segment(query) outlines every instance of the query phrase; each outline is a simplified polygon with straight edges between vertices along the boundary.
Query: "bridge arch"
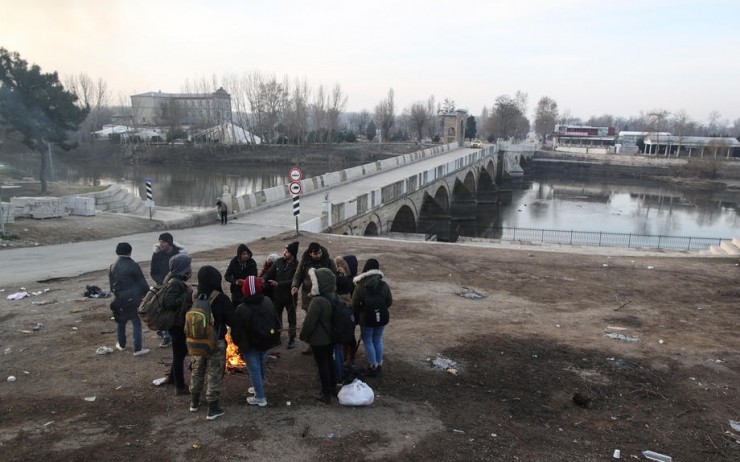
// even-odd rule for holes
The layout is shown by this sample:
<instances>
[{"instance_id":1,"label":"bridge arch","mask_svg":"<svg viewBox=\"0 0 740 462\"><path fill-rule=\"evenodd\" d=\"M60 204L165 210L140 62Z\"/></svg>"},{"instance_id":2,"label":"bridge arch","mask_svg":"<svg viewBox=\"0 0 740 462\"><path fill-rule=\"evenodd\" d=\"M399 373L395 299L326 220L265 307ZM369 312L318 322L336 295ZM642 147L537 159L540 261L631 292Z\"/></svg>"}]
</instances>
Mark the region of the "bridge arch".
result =
<instances>
[{"instance_id":1,"label":"bridge arch","mask_svg":"<svg viewBox=\"0 0 740 462\"><path fill-rule=\"evenodd\" d=\"M417 221L418 213L415 206L412 201L405 200L403 204L396 213L391 225L390 232L409 233L416 233L417 227Z\"/></svg>"},{"instance_id":2,"label":"bridge arch","mask_svg":"<svg viewBox=\"0 0 740 462\"><path fill-rule=\"evenodd\" d=\"M379 236L382 232L382 225L379 215L373 212L370 216L368 221L363 230L362 235L365 236Z\"/></svg>"},{"instance_id":3,"label":"bridge arch","mask_svg":"<svg viewBox=\"0 0 740 462\"><path fill-rule=\"evenodd\" d=\"M446 182L443 183L436 191L433 197L436 202L445 212L449 213L450 209L450 189Z\"/></svg>"},{"instance_id":4,"label":"bridge arch","mask_svg":"<svg viewBox=\"0 0 740 462\"><path fill-rule=\"evenodd\" d=\"M471 194L475 196L476 192L476 185L477 183L475 173L471 168L465 176L463 182L462 182L467 189Z\"/></svg>"}]
</instances>

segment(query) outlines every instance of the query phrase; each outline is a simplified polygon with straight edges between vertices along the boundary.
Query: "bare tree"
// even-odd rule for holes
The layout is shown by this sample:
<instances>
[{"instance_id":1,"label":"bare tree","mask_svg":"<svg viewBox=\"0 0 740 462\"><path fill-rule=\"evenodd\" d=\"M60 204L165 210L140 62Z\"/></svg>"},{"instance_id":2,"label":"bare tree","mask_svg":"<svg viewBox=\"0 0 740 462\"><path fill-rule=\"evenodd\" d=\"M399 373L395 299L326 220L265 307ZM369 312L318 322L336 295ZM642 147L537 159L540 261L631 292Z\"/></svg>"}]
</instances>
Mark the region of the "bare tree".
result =
<instances>
[{"instance_id":1,"label":"bare tree","mask_svg":"<svg viewBox=\"0 0 740 462\"><path fill-rule=\"evenodd\" d=\"M517 90L514 98L517 107L522 115L522 116L526 117L527 112L528 108L528 93Z\"/></svg>"},{"instance_id":2,"label":"bare tree","mask_svg":"<svg viewBox=\"0 0 740 462\"><path fill-rule=\"evenodd\" d=\"M677 157L680 156L681 147L684 137L688 135L693 131L694 123L685 110L682 109L676 112L670 122L672 126L671 132L676 136L677 136L679 141L677 149Z\"/></svg>"},{"instance_id":3,"label":"bare tree","mask_svg":"<svg viewBox=\"0 0 740 462\"><path fill-rule=\"evenodd\" d=\"M380 127L381 131L382 141L388 141L390 138L390 132L395 122L395 114L394 89L390 88L387 97L379 102L375 109L375 113L374 117L376 126Z\"/></svg>"},{"instance_id":4,"label":"bare tree","mask_svg":"<svg viewBox=\"0 0 740 462\"><path fill-rule=\"evenodd\" d=\"M721 121L721 114L718 110L714 110L710 112L708 119L707 132L707 136L719 136L719 129Z\"/></svg>"},{"instance_id":5,"label":"bare tree","mask_svg":"<svg viewBox=\"0 0 740 462\"><path fill-rule=\"evenodd\" d=\"M480 114L479 119L481 123L478 129L481 138L488 139L489 134L487 128L487 124L486 122L489 118L489 112L488 108L484 105L482 109Z\"/></svg>"},{"instance_id":6,"label":"bare tree","mask_svg":"<svg viewBox=\"0 0 740 462\"><path fill-rule=\"evenodd\" d=\"M535 111L535 129L539 134L544 135L549 134L553 132L559 116L558 106L556 101L548 96L542 96L538 102Z\"/></svg>"},{"instance_id":7,"label":"bare tree","mask_svg":"<svg viewBox=\"0 0 740 462\"><path fill-rule=\"evenodd\" d=\"M409 111L409 118L411 126L415 133L417 134L419 143L423 138L423 132L429 121L428 105L423 101L419 101L412 104Z\"/></svg>"},{"instance_id":8,"label":"bare tree","mask_svg":"<svg viewBox=\"0 0 740 462\"><path fill-rule=\"evenodd\" d=\"M107 113L109 119L111 110L108 108L110 97L107 82L101 78L94 80L85 73L81 73L76 76L66 76L64 79L64 87L77 96L80 103L91 109L77 133L78 142L94 142L95 138L93 133L101 128L100 123Z\"/></svg>"},{"instance_id":9,"label":"bare tree","mask_svg":"<svg viewBox=\"0 0 740 462\"><path fill-rule=\"evenodd\" d=\"M439 126L437 121L438 117L437 113L437 109L435 106L435 98L432 94L427 100L427 112L429 116L429 121L427 125L427 128L430 139L434 140L436 133Z\"/></svg>"},{"instance_id":10,"label":"bare tree","mask_svg":"<svg viewBox=\"0 0 740 462\"><path fill-rule=\"evenodd\" d=\"M327 122L328 136L330 141L333 140L334 131L336 130L340 115L341 115L345 108L347 103L347 95L343 93L340 84L336 83L327 98Z\"/></svg>"},{"instance_id":11,"label":"bare tree","mask_svg":"<svg viewBox=\"0 0 740 462\"><path fill-rule=\"evenodd\" d=\"M371 119L370 113L365 108L357 115L356 122L357 134L361 134L365 132L367 126Z\"/></svg>"},{"instance_id":12,"label":"bare tree","mask_svg":"<svg viewBox=\"0 0 740 462\"><path fill-rule=\"evenodd\" d=\"M656 143L659 149L660 145L659 140L661 131L664 126L664 122L670 114L670 112L662 109L654 109L648 113L648 122L651 129L648 131L654 132L656 137ZM667 149L666 151L666 157L668 154Z\"/></svg>"}]
</instances>

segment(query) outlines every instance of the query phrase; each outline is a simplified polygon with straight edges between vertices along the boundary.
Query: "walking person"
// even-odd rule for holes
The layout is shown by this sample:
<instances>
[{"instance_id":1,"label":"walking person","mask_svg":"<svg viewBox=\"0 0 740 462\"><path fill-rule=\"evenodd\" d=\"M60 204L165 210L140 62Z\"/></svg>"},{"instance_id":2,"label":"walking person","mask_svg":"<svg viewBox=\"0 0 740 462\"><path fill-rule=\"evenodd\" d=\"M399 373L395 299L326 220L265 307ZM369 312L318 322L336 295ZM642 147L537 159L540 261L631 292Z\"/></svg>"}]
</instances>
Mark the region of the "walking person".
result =
<instances>
[{"instance_id":1,"label":"walking person","mask_svg":"<svg viewBox=\"0 0 740 462\"><path fill-rule=\"evenodd\" d=\"M243 285L243 295L242 302L236 309L236 324L231 333L233 341L237 346L240 354L246 363L253 386L248 389L249 393L254 395L247 398L248 404L263 407L268 405L263 388L268 350L261 350L250 337L250 329L252 325L252 318L256 310L265 309L273 315L275 325L279 324L277 316L272 301L262 293L262 287L261 278L253 276L248 276Z\"/></svg>"},{"instance_id":2,"label":"walking person","mask_svg":"<svg viewBox=\"0 0 740 462\"><path fill-rule=\"evenodd\" d=\"M382 339L385 326L388 322L388 309L392 304L392 295L389 285L383 281L383 274L380 270L378 261L374 259L369 259L364 266L361 274L354 278L355 288L352 299L352 309L359 322L362 340L369 365L368 377L379 377L382 372L384 344Z\"/></svg>"},{"instance_id":3,"label":"walking person","mask_svg":"<svg viewBox=\"0 0 740 462\"><path fill-rule=\"evenodd\" d=\"M250 249L244 244L239 244L235 257L231 259L224 276L225 280L230 283L230 289L232 305L235 307L241 303L242 293L242 287L245 279L249 276L258 276L256 261L252 257L253 255Z\"/></svg>"},{"instance_id":4,"label":"walking person","mask_svg":"<svg viewBox=\"0 0 740 462\"><path fill-rule=\"evenodd\" d=\"M199 269L198 276L197 297L203 300L207 300L216 295L211 304L211 309L214 320L213 326L217 334L217 342L215 350L210 356L194 356L192 363L192 372L190 388L191 401L189 410L194 413L200 409L200 396L205 384L206 372L208 376L208 382L206 397L208 405L207 420L213 420L223 415L226 411L219 406L221 391L220 385L225 372L226 354L226 339L227 327L233 327L236 323L236 319L234 309L230 300L222 291L222 278L220 272L212 266L205 266Z\"/></svg>"},{"instance_id":5,"label":"walking person","mask_svg":"<svg viewBox=\"0 0 740 462\"><path fill-rule=\"evenodd\" d=\"M132 248L129 243L123 242L117 245L116 249L117 259L109 268L109 278L110 290L115 297L111 304L111 308L117 325L117 335L118 341L115 348L121 351L126 351L126 325L130 320L133 328L134 356L140 356L148 354L149 350L142 347L142 325L137 310L143 298L150 288L139 265L131 258Z\"/></svg>"},{"instance_id":6,"label":"walking person","mask_svg":"<svg viewBox=\"0 0 740 462\"><path fill-rule=\"evenodd\" d=\"M289 326L288 333L289 339L287 345L287 349L292 349L296 347L295 342L297 321L296 314L296 299L291 292L291 286L298 264L296 257L299 249L299 242L295 241L285 246L282 257L278 258L270 267L264 275L263 278L268 285L272 288L272 300L278 316L280 320L281 330L284 330L283 317L283 311L287 311L287 318Z\"/></svg>"},{"instance_id":7,"label":"walking person","mask_svg":"<svg viewBox=\"0 0 740 462\"><path fill-rule=\"evenodd\" d=\"M170 270L169 261L173 256L186 253L186 248L175 242L172 234L166 232L159 235L158 241L153 247L153 251L150 268L150 274L156 285L162 284ZM168 347L171 343L171 337L169 331L158 331L157 335L163 338L159 346L161 348Z\"/></svg>"},{"instance_id":8,"label":"walking person","mask_svg":"<svg viewBox=\"0 0 740 462\"><path fill-rule=\"evenodd\" d=\"M312 280L312 297L300 333L300 339L310 345L318 370L321 386L321 391L315 398L325 404L331 404L331 398L334 393L336 381L336 365L332 356L334 346L331 340L332 318L333 309L331 303L324 296L330 299L337 297L335 292L336 280L335 273L327 268L309 268L309 276Z\"/></svg>"},{"instance_id":9,"label":"walking person","mask_svg":"<svg viewBox=\"0 0 740 462\"><path fill-rule=\"evenodd\" d=\"M217 198L216 204L220 219L221 223L221 225L226 225L228 220L228 206L221 198Z\"/></svg>"},{"instance_id":10,"label":"walking person","mask_svg":"<svg viewBox=\"0 0 740 462\"><path fill-rule=\"evenodd\" d=\"M330 258L328 250L316 242L311 242L301 258L292 281L291 294L296 295L300 288L301 296L301 309L307 311L310 301L310 296L312 289L312 283L308 273L310 269L328 268L335 276L338 271L335 262ZM300 353L307 355L312 354L310 345Z\"/></svg>"},{"instance_id":11,"label":"walking person","mask_svg":"<svg viewBox=\"0 0 740 462\"><path fill-rule=\"evenodd\" d=\"M163 302L164 308L173 311L177 311L174 324L169 330L172 341L172 365L167 376L153 381L154 385L175 384L175 395L186 395L190 393L185 383L184 374L184 361L188 353L184 328L186 311L192 306L192 289L187 283L191 276L191 257L186 254L178 254L170 259L170 271L166 277L164 282L167 286Z\"/></svg>"}]
</instances>

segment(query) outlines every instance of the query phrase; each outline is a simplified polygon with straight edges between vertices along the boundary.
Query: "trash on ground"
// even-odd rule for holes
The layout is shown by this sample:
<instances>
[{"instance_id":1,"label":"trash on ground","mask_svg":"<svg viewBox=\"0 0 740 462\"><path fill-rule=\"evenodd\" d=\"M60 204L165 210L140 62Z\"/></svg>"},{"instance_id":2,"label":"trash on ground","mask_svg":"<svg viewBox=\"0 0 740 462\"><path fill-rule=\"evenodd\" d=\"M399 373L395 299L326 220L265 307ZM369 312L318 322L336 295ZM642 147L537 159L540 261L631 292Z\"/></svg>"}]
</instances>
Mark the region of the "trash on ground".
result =
<instances>
[{"instance_id":1,"label":"trash on ground","mask_svg":"<svg viewBox=\"0 0 740 462\"><path fill-rule=\"evenodd\" d=\"M606 330L613 330L622 331L627 330L629 329L625 327L611 326L607 326Z\"/></svg>"},{"instance_id":2,"label":"trash on ground","mask_svg":"<svg viewBox=\"0 0 740 462\"><path fill-rule=\"evenodd\" d=\"M34 305L42 306L45 305L58 303L58 300L52 300L50 301L35 301L31 303ZM80 311L82 311L81 309Z\"/></svg>"},{"instance_id":3,"label":"trash on ground","mask_svg":"<svg viewBox=\"0 0 740 462\"><path fill-rule=\"evenodd\" d=\"M7 296L7 300L19 300L29 296L28 292L23 291L22 292L18 292Z\"/></svg>"},{"instance_id":4,"label":"trash on ground","mask_svg":"<svg viewBox=\"0 0 740 462\"><path fill-rule=\"evenodd\" d=\"M99 355L106 355L112 353L113 353L113 349L104 345L96 350L96 353Z\"/></svg>"},{"instance_id":5,"label":"trash on ground","mask_svg":"<svg viewBox=\"0 0 740 462\"><path fill-rule=\"evenodd\" d=\"M428 360L434 368L439 369L443 371L447 371L450 369L454 369L456 373L459 368L459 364L456 361L439 356L433 359L428 359Z\"/></svg>"},{"instance_id":6,"label":"trash on ground","mask_svg":"<svg viewBox=\"0 0 740 462\"><path fill-rule=\"evenodd\" d=\"M53 423L54 423L54 421L50 421L42 425L43 426L45 427Z\"/></svg>"},{"instance_id":7,"label":"trash on ground","mask_svg":"<svg viewBox=\"0 0 740 462\"><path fill-rule=\"evenodd\" d=\"M664 342L664 340L660 339L659 339L658 343L661 344L665 343Z\"/></svg>"},{"instance_id":8,"label":"trash on ground","mask_svg":"<svg viewBox=\"0 0 740 462\"><path fill-rule=\"evenodd\" d=\"M648 459L660 462L672 462L672 457L666 455L651 451L643 451L642 453L644 457Z\"/></svg>"},{"instance_id":9,"label":"trash on ground","mask_svg":"<svg viewBox=\"0 0 740 462\"><path fill-rule=\"evenodd\" d=\"M152 383L156 386L160 386L166 383L168 379L168 377L164 377L160 378L154 379Z\"/></svg>"},{"instance_id":10,"label":"trash on ground","mask_svg":"<svg viewBox=\"0 0 740 462\"><path fill-rule=\"evenodd\" d=\"M470 292L465 292L457 294L458 295L465 298L472 300L479 300L485 298L485 296L474 291L468 291Z\"/></svg>"},{"instance_id":11,"label":"trash on ground","mask_svg":"<svg viewBox=\"0 0 740 462\"><path fill-rule=\"evenodd\" d=\"M654 266L650 265L651 266L647 266L648 271L649 270L653 270L654 268Z\"/></svg>"},{"instance_id":12,"label":"trash on ground","mask_svg":"<svg viewBox=\"0 0 740 462\"><path fill-rule=\"evenodd\" d=\"M335 436L335 434L334 433L330 433L326 436L329 438L334 438Z\"/></svg>"},{"instance_id":13,"label":"trash on ground","mask_svg":"<svg viewBox=\"0 0 740 462\"><path fill-rule=\"evenodd\" d=\"M8 383L9 382L13 382L16 381L16 377L12 375L7 378Z\"/></svg>"},{"instance_id":14,"label":"trash on ground","mask_svg":"<svg viewBox=\"0 0 740 462\"><path fill-rule=\"evenodd\" d=\"M287 401L286 404L286 406L290 406L292 405L291 401Z\"/></svg>"},{"instance_id":15,"label":"trash on ground","mask_svg":"<svg viewBox=\"0 0 740 462\"><path fill-rule=\"evenodd\" d=\"M609 265L605 263L601 266L606 267L610 266Z\"/></svg>"},{"instance_id":16,"label":"trash on ground","mask_svg":"<svg viewBox=\"0 0 740 462\"><path fill-rule=\"evenodd\" d=\"M450 368L445 371L453 375L457 375L457 370L453 368Z\"/></svg>"},{"instance_id":17,"label":"trash on ground","mask_svg":"<svg viewBox=\"0 0 740 462\"><path fill-rule=\"evenodd\" d=\"M633 337L618 333L607 333L606 336L613 339L617 339L629 342L639 342L639 338Z\"/></svg>"},{"instance_id":18,"label":"trash on ground","mask_svg":"<svg viewBox=\"0 0 740 462\"><path fill-rule=\"evenodd\" d=\"M463 430L453 429L453 432L458 433L466 433Z\"/></svg>"},{"instance_id":19,"label":"trash on ground","mask_svg":"<svg viewBox=\"0 0 740 462\"><path fill-rule=\"evenodd\" d=\"M619 449L615 449L613 453L613 458L616 459L620 459L621 457L621 451Z\"/></svg>"},{"instance_id":20,"label":"trash on ground","mask_svg":"<svg viewBox=\"0 0 740 462\"><path fill-rule=\"evenodd\" d=\"M738 421L730 420L729 422L732 429L736 431L740 431L740 421Z\"/></svg>"},{"instance_id":21,"label":"trash on ground","mask_svg":"<svg viewBox=\"0 0 740 462\"><path fill-rule=\"evenodd\" d=\"M7 348L4 350L4 354L10 354L12 350L10 349L12 348Z\"/></svg>"},{"instance_id":22,"label":"trash on ground","mask_svg":"<svg viewBox=\"0 0 740 462\"><path fill-rule=\"evenodd\" d=\"M32 330L21 330L22 333L27 334L32 334L35 332Z\"/></svg>"},{"instance_id":23,"label":"trash on ground","mask_svg":"<svg viewBox=\"0 0 740 462\"><path fill-rule=\"evenodd\" d=\"M90 397L85 397L84 400L88 402L94 402L96 400L96 396L92 396Z\"/></svg>"},{"instance_id":24,"label":"trash on ground","mask_svg":"<svg viewBox=\"0 0 740 462\"><path fill-rule=\"evenodd\" d=\"M33 330L36 331L40 330L41 327L43 327L43 323L37 323L36 326L33 327Z\"/></svg>"}]
</instances>

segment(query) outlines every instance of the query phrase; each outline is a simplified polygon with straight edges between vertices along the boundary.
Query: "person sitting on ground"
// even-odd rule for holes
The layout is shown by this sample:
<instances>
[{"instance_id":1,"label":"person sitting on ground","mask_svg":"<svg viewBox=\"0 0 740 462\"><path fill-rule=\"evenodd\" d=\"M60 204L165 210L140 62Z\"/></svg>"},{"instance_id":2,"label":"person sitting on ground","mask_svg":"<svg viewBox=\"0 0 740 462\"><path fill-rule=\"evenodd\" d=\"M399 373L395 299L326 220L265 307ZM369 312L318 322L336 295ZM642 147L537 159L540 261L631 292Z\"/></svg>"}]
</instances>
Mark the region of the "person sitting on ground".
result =
<instances>
[{"instance_id":1,"label":"person sitting on ground","mask_svg":"<svg viewBox=\"0 0 740 462\"><path fill-rule=\"evenodd\" d=\"M336 365L332 357L334 346L331 339L332 319L333 308L331 303L327 298L332 299L337 296L335 292L336 282L336 277L334 272L327 268L310 268L308 272L312 282L312 297L300 334L300 339L310 345L318 370L321 386L321 391L315 398L325 404L331 404L331 398L334 393L336 381Z\"/></svg>"},{"instance_id":2,"label":"person sitting on ground","mask_svg":"<svg viewBox=\"0 0 740 462\"><path fill-rule=\"evenodd\" d=\"M250 249L244 244L239 244L235 258L231 259L227 269L224 275L224 279L230 283L230 289L232 304L235 307L241 303L242 293L242 287L245 279L249 276L257 276L257 266Z\"/></svg>"},{"instance_id":3,"label":"person sitting on ground","mask_svg":"<svg viewBox=\"0 0 740 462\"><path fill-rule=\"evenodd\" d=\"M148 290L149 286L138 263L131 258L132 246L126 242L118 243L116 248L117 260L109 268L109 278L110 290L115 297L111 306L117 326L117 333L118 341L115 348L124 352L126 348L126 324L131 321L133 330L134 348L134 356L140 356L148 354L149 350L142 347L142 326L137 309Z\"/></svg>"},{"instance_id":4,"label":"person sitting on ground","mask_svg":"<svg viewBox=\"0 0 740 462\"><path fill-rule=\"evenodd\" d=\"M160 234L158 241L153 247L153 251L150 268L150 274L156 285L162 284L170 270L169 261L175 255L187 253L185 248L178 243L174 242L172 234L167 232ZM163 338L159 346L161 348L168 347L171 343L171 337L168 331L158 331L157 335Z\"/></svg>"},{"instance_id":5,"label":"person sitting on ground","mask_svg":"<svg viewBox=\"0 0 740 462\"><path fill-rule=\"evenodd\" d=\"M366 317L366 307L368 290L377 288L384 276L379 269L378 260L370 258L366 263L361 274L354 278L355 288L352 299L352 309L359 322L362 340L369 365L368 377L379 377L382 372L384 346L382 339L385 325L371 326L371 322ZM383 283L380 292L385 301L385 305L388 309L392 304L392 294L388 284Z\"/></svg>"},{"instance_id":6,"label":"person sitting on ground","mask_svg":"<svg viewBox=\"0 0 740 462\"><path fill-rule=\"evenodd\" d=\"M167 376L153 381L154 385L172 384L176 385L175 395L188 395L189 391L185 384L184 373L184 360L188 353L184 329L185 319L185 314L192 305L192 288L186 283L191 276L191 257L186 254L178 254L170 259L170 271L163 282L166 286L163 303L165 309L177 312L174 324L169 330L172 341L172 353L173 361L169 372Z\"/></svg>"},{"instance_id":7,"label":"person sitting on ground","mask_svg":"<svg viewBox=\"0 0 740 462\"><path fill-rule=\"evenodd\" d=\"M274 315L274 322L278 325L278 319L272 301L262 293L262 285L260 277L250 276L244 281L242 302L236 309L237 322L231 332L232 339L237 346L240 354L247 365L251 381L253 386L247 391L254 395L247 398L248 404L264 407L267 403L263 386L268 351L257 349L250 340L249 331L252 324L252 317L254 310L260 307L269 311Z\"/></svg>"}]
</instances>

